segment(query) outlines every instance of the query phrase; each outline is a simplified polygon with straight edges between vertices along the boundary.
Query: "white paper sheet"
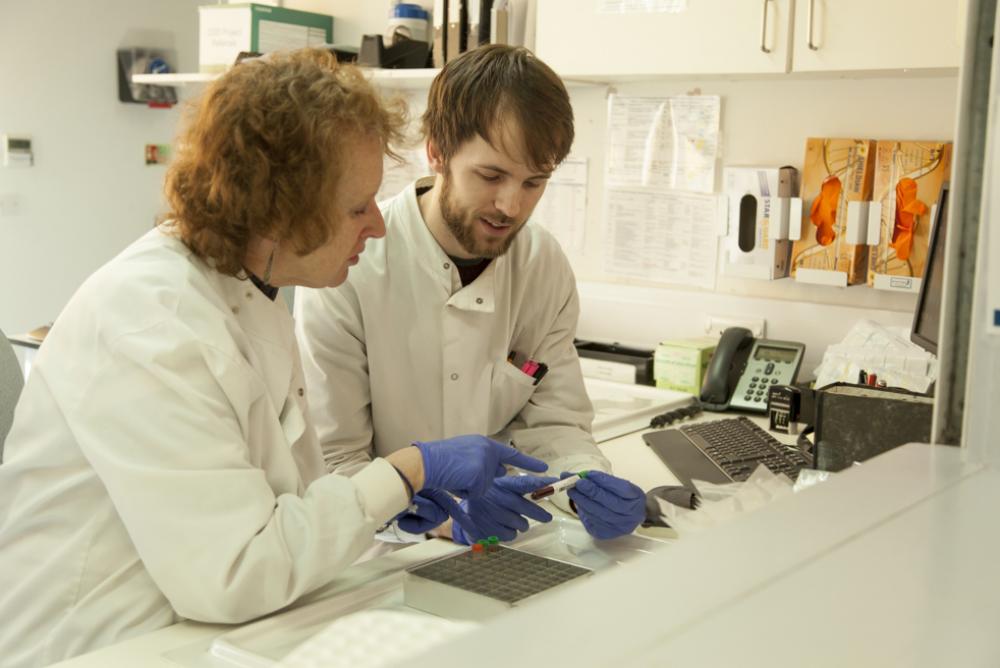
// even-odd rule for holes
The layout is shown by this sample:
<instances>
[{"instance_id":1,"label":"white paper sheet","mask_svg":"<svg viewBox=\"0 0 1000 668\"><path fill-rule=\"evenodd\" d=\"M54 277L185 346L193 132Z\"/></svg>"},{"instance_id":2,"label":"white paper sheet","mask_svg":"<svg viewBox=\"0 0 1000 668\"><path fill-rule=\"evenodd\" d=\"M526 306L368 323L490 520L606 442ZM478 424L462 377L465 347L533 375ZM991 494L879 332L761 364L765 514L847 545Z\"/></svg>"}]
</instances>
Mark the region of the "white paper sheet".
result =
<instances>
[{"instance_id":1,"label":"white paper sheet","mask_svg":"<svg viewBox=\"0 0 1000 668\"><path fill-rule=\"evenodd\" d=\"M718 150L721 101L719 96L626 97L611 95L609 99L608 118L607 183L612 186L638 186L708 193L714 191L716 160Z\"/></svg>"},{"instance_id":2,"label":"white paper sheet","mask_svg":"<svg viewBox=\"0 0 1000 668\"><path fill-rule=\"evenodd\" d=\"M691 481L698 493L700 501L697 510L689 510L672 504L662 499L657 499L663 521L676 530L679 536L694 534L728 522L738 516L755 510L793 493L793 481L783 474L774 474L763 465L759 465L746 481L723 484L715 484L697 480Z\"/></svg>"},{"instance_id":3,"label":"white paper sheet","mask_svg":"<svg viewBox=\"0 0 1000 668\"><path fill-rule=\"evenodd\" d=\"M715 284L718 241L719 198L713 195L608 188L606 192L606 245L605 270L609 273L653 281L713 289Z\"/></svg>"},{"instance_id":4,"label":"white paper sheet","mask_svg":"<svg viewBox=\"0 0 1000 668\"><path fill-rule=\"evenodd\" d=\"M532 215L532 221L541 225L550 231L560 243L565 251L580 254L584 252L585 236L585 221L588 179L587 174L588 163L585 158L568 157L552 174L545 192Z\"/></svg>"},{"instance_id":5,"label":"white paper sheet","mask_svg":"<svg viewBox=\"0 0 1000 668\"><path fill-rule=\"evenodd\" d=\"M636 13L679 13L685 11L687 7L687 0L601 0L598 9L598 13L613 13L617 14Z\"/></svg>"}]
</instances>

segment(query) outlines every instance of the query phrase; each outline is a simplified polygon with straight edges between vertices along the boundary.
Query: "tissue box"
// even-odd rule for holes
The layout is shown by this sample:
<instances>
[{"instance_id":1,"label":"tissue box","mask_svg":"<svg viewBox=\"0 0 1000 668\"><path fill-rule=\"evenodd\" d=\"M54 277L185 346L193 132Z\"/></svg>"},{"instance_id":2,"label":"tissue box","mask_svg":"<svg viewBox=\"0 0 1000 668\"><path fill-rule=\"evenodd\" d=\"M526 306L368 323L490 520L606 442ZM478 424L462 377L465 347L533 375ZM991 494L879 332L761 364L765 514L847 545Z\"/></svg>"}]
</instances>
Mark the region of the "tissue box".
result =
<instances>
[{"instance_id":1,"label":"tissue box","mask_svg":"<svg viewBox=\"0 0 1000 668\"><path fill-rule=\"evenodd\" d=\"M779 168L747 167L729 167L724 170L724 189L728 204L728 217L723 274L736 277L773 280L788 276L791 245L789 238L789 221L794 220L797 226L801 216L801 200L796 197L798 193L798 174L794 167Z\"/></svg>"},{"instance_id":2,"label":"tissue box","mask_svg":"<svg viewBox=\"0 0 1000 668\"><path fill-rule=\"evenodd\" d=\"M221 72L233 65L238 54L242 51L253 51L261 53L282 50L290 50L333 43L333 18L327 15L253 3L203 6L199 7L199 67L201 72Z\"/></svg>"},{"instance_id":3,"label":"tissue box","mask_svg":"<svg viewBox=\"0 0 1000 668\"><path fill-rule=\"evenodd\" d=\"M699 396L706 368L718 342L715 338L695 338L662 341L657 347L654 354L654 376L657 387L676 390Z\"/></svg>"},{"instance_id":4,"label":"tissue box","mask_svg":"<svg viewBox=\"0 0 1000 668\"><path fill-rule=\"evenodd\" d=\"M868 262L868 204L871 199L873 185L875 148L872 139L832 139L810 138L807 142L801 189L803 204L801 226L790 230L793 241L791 274L800 282L842 286L866 283Z\"/></svg>"},{"instance_id":5,"label":"tissue box","mask_svg":"<svg viewBox=\"0 0 1000 668\"><path fill-rule=\"evenodd\" d=\"M871 246L867 283L871 286L880 289L918 293L926 260L934 207L939 196L942 183L949 178L951 164L952 144L947 142L919 141L879 141L876 147L874 195L869 215L868 242Z\"/></svg>"}]
</instances>

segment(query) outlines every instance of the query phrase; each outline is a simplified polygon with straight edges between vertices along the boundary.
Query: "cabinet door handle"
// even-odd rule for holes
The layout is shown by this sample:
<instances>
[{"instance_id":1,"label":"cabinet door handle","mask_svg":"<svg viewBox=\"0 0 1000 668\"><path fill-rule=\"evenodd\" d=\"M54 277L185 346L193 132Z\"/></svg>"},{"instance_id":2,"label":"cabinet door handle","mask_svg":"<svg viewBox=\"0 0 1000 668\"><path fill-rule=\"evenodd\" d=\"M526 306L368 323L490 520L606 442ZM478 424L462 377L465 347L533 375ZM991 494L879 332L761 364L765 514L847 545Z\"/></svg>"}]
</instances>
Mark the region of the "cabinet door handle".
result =
<instances>
[{"instance_id":1,"label":"cabinet door handle","mask_svg":"<svg viewBox=\"0 0 1000 668\"><path fill-rule=\"evenodd\" d=\"M809 50L818 51L819 47L813 40L814 18L814 8L815 0L809 0L807 18L807 43Z\"/></svg>"},{"instance_id":2,"label":"cabinet door handle","mask_svg":"<svg viewBox=\"0 0 1000 668\"><path fill-rule=\"evenodd\" d=\"M768 12L771 0L763 0L763 7L761 29L760 48L763 53L771 53L772 49L768 48L766 40L767 34Z\"/></svg>"}]
</instances>

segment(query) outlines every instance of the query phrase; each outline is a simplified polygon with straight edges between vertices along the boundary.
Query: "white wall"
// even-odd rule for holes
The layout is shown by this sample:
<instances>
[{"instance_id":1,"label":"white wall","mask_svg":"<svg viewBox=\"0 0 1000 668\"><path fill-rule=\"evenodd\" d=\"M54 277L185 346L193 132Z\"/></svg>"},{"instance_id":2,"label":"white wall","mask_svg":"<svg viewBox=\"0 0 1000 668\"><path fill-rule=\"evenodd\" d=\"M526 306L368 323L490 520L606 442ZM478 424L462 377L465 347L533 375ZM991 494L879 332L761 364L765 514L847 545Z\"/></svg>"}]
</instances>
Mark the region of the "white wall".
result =
<instances>
[{"instance_id":1,"label":"white wall","mask_svg":"<svg viewBox=\"0 0 1000 668\"><path fill-rule=\"evenodd\" d=\"M154 216L161 212L163 166L144 166L144 144L171 142L179 113L175 110L154 110L141 105L120 103L117 98L116 49L127 45L176 49L179 69L190 71L197 68L197 0L0 0L0 133L28 133L34 139L35 167L20 170L0 168L0 195L16 198L19 213L0 217L0 329L10 333L22 332L54 319L83 279L153 225Z\"/></svg>"}]
</instances>

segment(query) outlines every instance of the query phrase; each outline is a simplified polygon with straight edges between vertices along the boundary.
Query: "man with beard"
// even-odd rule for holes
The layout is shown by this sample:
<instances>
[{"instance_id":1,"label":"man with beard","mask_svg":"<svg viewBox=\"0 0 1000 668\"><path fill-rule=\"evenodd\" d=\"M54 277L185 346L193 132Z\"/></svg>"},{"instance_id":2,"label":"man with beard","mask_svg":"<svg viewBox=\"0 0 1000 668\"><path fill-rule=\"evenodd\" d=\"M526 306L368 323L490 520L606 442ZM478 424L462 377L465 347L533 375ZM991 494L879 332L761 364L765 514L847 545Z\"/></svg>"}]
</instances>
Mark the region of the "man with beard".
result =
<instances>
[{"instance_id":1,"label":"man with beard","mask_svg":"<svg viewBox=\"0 0 1000 668\"><path fill-rule=\"evenodd\" d=\"M636 485L608 474L610 466L597 448L590 431L593 416L573 342L579 311L574 275L553 236L527 220L544 192L549 176L568 153L574 137L572 109L564 86L551 69L523 48L490 44L450 61L432 83L423 122L428 162L436 175L419 180L381 206L388 234L372 242L340 289L299 290L296 300L297 331L311 397L310 406L329 470L350 475L372 459L419 441L466 433L489 433L548 463L550 473L589 471L570 493L552 499L563 508L572 507L593 537L608 538L630 533L644 518L644 495ZM507 541L528 528L527 518L548 522L552 515L521 496L530 489L515 478L495 486L485 499L463 504L472 520L452 527L444 508L418 494L415 511L400 519L398 527L410 532L434 531L465 543L493 534Z\"/></svg>"}]
</instances>

